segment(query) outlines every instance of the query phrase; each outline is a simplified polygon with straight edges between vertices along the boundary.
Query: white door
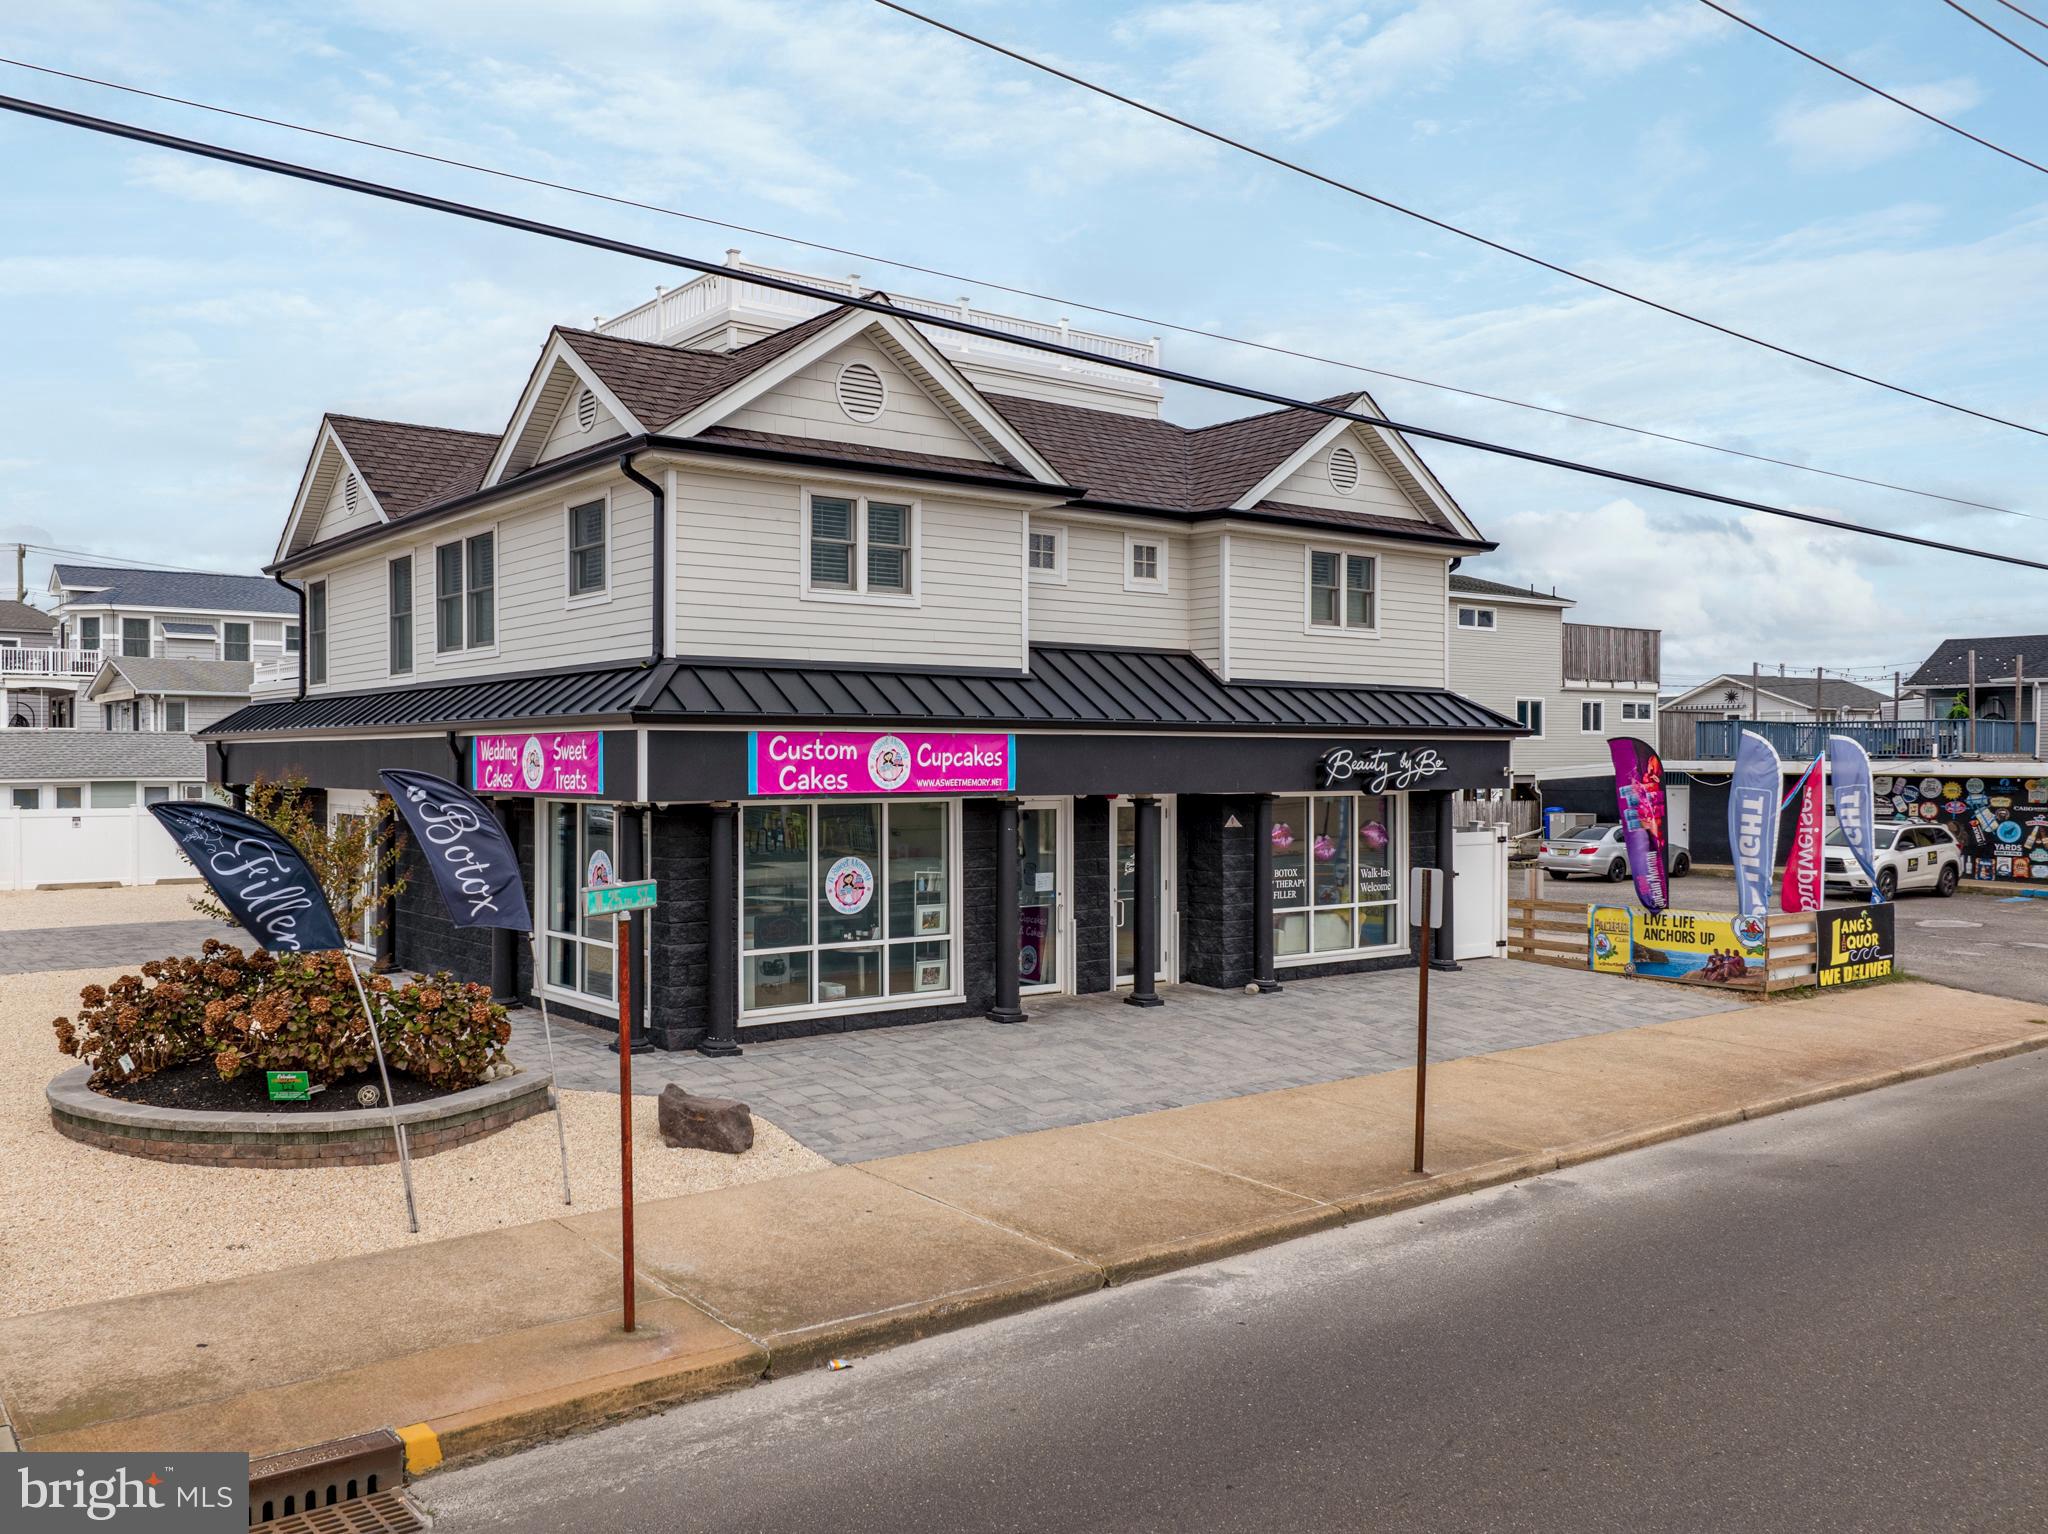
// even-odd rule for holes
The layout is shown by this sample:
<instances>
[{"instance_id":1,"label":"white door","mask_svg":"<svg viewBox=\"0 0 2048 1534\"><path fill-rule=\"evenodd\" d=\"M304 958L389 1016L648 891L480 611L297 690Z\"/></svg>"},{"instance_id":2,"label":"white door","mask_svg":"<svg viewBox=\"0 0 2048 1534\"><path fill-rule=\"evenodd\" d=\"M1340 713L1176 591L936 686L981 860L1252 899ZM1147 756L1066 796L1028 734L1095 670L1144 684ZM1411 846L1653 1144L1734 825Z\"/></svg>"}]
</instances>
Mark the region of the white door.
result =
<instances>
[{"instance_id":1,"label":"white door","mask_svg":"<svg viewBox=\"0 0 2048 1534\"><path fill-rule=\"evenodd\" d=\"M1017 960L1022 993L1060 992L1070 988L1068 935L1070 842L1068 800L1022 800L1018 812L1019 948Z\"/></svg>"},{"instance_id":2,"label":"white door","mask_svg":"<svg viewBox=\"0 0 2048 1534\"><path fill-rule=\"evenodd\" d=\"M1457 830L1453 834L1454 961L1498 956L1507 934L1507 839L1499 828L1488 827L1475 830Z\"/></svg>"},{"instance_id":3,"label":"white door","mask_svg":"<svg viewBox=\"0 0 2048 1534\"><path fill-rule=\"evenodd\" d=\"M1666 784L1667 845L1684 849L1690 853L1690 784Z\"/></svg>"},{"instance_id":4,"label":"white door","mask_svg":"<svg viewBox=\"0 0 2048 1534\"><path fill-rule=\"evenodd\" d=\"M1136 861L1136 805L1128 799L1118 799L1112 806L1111 830L1112 924L1114 983L1118 987L1134 984ZM1173 798L1163 796L1159 802L1159 852L1160 886L1157 910L1158 961L1155 976L1156 983L1171 983L1177 979L1177 909L1175 894Z\"/></svg>"}]
</instances>

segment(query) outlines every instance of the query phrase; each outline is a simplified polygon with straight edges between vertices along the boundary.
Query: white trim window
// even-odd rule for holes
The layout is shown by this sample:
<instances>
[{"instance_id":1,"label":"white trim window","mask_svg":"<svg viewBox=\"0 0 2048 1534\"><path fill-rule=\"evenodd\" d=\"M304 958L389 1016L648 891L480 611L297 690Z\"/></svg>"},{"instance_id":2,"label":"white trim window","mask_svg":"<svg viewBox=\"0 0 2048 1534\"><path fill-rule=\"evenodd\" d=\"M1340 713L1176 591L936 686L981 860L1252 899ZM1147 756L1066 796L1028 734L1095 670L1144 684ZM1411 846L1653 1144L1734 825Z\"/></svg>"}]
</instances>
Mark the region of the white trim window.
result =
<instances>
[{"instance_id":1,"label":"white trim window","mask_svg":"<svg viewBox=\"0 0 2048 1534\"><path fill-rule=\"evenodd\" d=\"M741 1012L743 1019L816 1009L865 1010L957 999L962 992L957 951L960 813L957 800L834 800L801 803L755 802L742 806L740 877Z\"/></svg>"},{"instance_id":2,"label":"white trim window","mask_svg":"<svg viewBox=\"0 0 2048 1534\"><path fill-rule=\"evenodd\" d=\"M1544 698L1524 698L1515 699L1515 710L1517 722L1531 731L1531 738L1541 740L1545 735L1545 720L1546 708Z\"/></svg>"},{"instance_id":3,"label":"white trim window","mask_svg":"<svg viewBox=\"0 0 2048 1534\"><path fill-rule=\"evenodd\" d=\"M39 810L41 806L41 786L16 786L11 789L12 808L16 810Z\"/></svg>"},{"instance_id":4,"label":"white trim window","mask_svg":"<svg viewBox=\"0 0 2048 1534\"><path fill-rule=\"evenodd\" d=\"M570 603L609 599L611 498L607 492L591 500L567 506L565 513L566 567L567 598Z\"/></svg>"},{"instance_id":5,"label":"white trim window","mask_svg":"<svg viewBox=\"0 0 2048 1534\"><path fill-rule=\"evenodd\" d=\"M283 628L283 649L286 654L298 654L301 649L301 628L295 623L286 623Z\"/></svg>"},{"instance_id":6,"label":"white trim window","mask_svg":"<svg viewBox=\"0 0 2048 1534\"><path fill-rule=\"evenodd\" d=\"M246 621L225 620L221 627L223 660L246 662L251 660L252 625Z\"/></svg>"},{"instance_id":7,"label":"white trim window","mask_svg":"<svg viewBox=\"0 0 2048 1534\"><path fill-rule=\"evenodd\" d=\"M1624 722L1648 722L1652 719L1653 709L1652 704L1646 701L1624 700L1621 705L1621 717Z\"/></svg>"},{"instance_id":8,"label":"white trim window","mask_svg":"<svg viewBox=\"0 0 2048 1534\"><path fill-rule=\"evenodd\" d=\"M188 707L185 699L167 698L163 700L163 730L168 733L186 733L188 726Z\"/></svg>"},{"instance_id":9,"label":"white trim window","mask_svg":"<svg viewBox=\"0 0 2048 1534\"><path fill-rule=\"evenodd\" d=\"M306 652L304 659L308 684L325 684L328 672L328 586L325 580L308 582L305 589L307 617Z\"/></svg>"},{"instance_id":10,"label":"white trim window","mask_svg":"<svg viewBox=\"0 0 2048 1534\"><path fill-rule=\"evenodd\" d=\"M1309 548L1304 551L1306 594L1306 626L1311 630L1349 630L1362 633L1377 632L1377 556L1322 548Z\"/></svg>"},{"instance_id":11,"label":"white trim window","mask_svg":"<svg viewBox=\"0 0 2048 1534\"><path fill-rule=\"evenodd\" d=\"M1336 793L1280 796L1274 803L1273 852L1274 951L1278 962L1311 962L1329 957L1398 950L1406 941L1400 916L1405 820L1404 796Z\"/></svg>"},{"instance_id":12,"label":"white trim window","mask_svg":"<svg viewBox=\"0 0 2048 1534\"><path fill-rule=\"evenodd\" d=\"M121 638L121 654L123 658L147 658L151 655L153 626L151 620L146 618L124 618L120 620Z\"/></svg>"},{"instance_id":13,"label":"white trim window","mask_svg":"<svg viewBox=\"0 0 2048 1534\"><path fill-rule=\"evenodd\" d=\"M1581 732L1587 734L1605 734L1605 706L1603 700L1583 700L1581 704Z\"/></svg>"},{"instance_id":14,"label":"white trim window","mask_svg":"<svg viewBox=\"0 0 2048 1534\"><path fill-rule=\"evenodd\" d=\"M1031 580L1051 584L1063 584L1067 581L1065 528L1058 526L1033 525L1027 533L1027 569Z\"/></svg>"},{"instance_id":15,"label":"white trim window","mask_svg":"<svg viewBox=\"0 0 2048 1534\"><path fill-rule=\"evenodd\" d=\"M609 916L591 917L583 914L581 894L591 858L600 851L616 869L618 856L616 812L610 804L584 802L542 801L538 807L539 837L543 850L545 888L543 945L548 990L588 1002L609 1003L615 998L616 920Z\"/></svg>"},{"instance_id":16,"label":"white trim window","mask_svg":"<svg viewBox=\"0 0 2048 1534\"><path fill-rule=\"evenodd\" d=\"M495 648L495 606L496 572L495 528L435 547L436 595L436 650L441 653Z\"/></svg>"},{"instance_id":17,"label":"white trim window","mask_svg":"<svg viewBox=\"0 0 2048 1534\"><path fill-rule=\"evenodd\" d=\"M1482 631L1495 631L1497 624L1496 609L1484 607L1459 606L1457 610L1457 623L1460 628Z\"/></svg>"},{"instance_id":18,"label":"white trim window","mask_svg":"<svg viewBox=\"0 0 2048 1534\"><path fill-rule=\"evenodd\" d=\"M412 555L408 553L389 559L387 566L387 649L389 673L395 677L412 673L414 640L413 607L414 576Z\"/></svg>"},{"instance_id":19,"label":"white trim window","mask_svg":"<svg viewBox=\"0 0 2048 1534\"><path fill-rule=\"evenodd\" d=\"M916 605L919 597L919 502L861 495L805 491L801 533L802 596L808 599Z\"/></svg>"},{"instance_id":20,"label":"white trim window","mask_svg":"<svg viewBox=\"0 0 2048 1534\"><path fill-rule=\"evenodd\" d=\"M1126 533L1124 537L1123 569L1124 573L1123 588L1129 592L1166 592L1169 588L1169 547L1163 535L1143 535Z\"/></svg>"}]
</instances>

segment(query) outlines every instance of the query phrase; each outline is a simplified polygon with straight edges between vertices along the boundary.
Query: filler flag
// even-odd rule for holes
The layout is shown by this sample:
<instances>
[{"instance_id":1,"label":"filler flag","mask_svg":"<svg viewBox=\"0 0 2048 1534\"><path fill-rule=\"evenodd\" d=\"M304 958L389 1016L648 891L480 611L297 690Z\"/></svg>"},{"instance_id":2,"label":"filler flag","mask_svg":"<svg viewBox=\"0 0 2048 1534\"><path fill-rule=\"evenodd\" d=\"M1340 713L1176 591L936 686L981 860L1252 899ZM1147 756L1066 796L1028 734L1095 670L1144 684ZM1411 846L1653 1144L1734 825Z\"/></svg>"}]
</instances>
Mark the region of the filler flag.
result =
<instances>
[{"instance_id":1,"label":"filler flag","mask_svg":"<svg viewBox=\"0 0 2048 1534\"><path fill-rule=\"evenodd\" d=\"M148 806L232 917L262 947L277 953L341 950L345 943L318 879L299 851L281 833L241 811L205 802L164 802Z\"/></svg>"},{"instance_id":2,"label":"filler flag","mask_svg":"<svg viewBox=\"0 0 2048 1534\"><path fill-rule=\"evenodd\" d=\"M1871 765L1865 748L1854 738L1832 735L1827 740L1826 750L1833 791L1835 814L1844 843L1871 884L1873 904L1883 899L1877 890L1875 827L1875 800Z\"/></svg>"},{"instance_id":3,"label":"filler flag","mask_svg":"<svg viewBox=\"0 0 2048 1534\"><path fill-rule=\"evenodd\" d=\"M1747 731L1740 733L1728 801L1728 834L1737 885L1738 913L1746 917L1762 917L1769 912L1771 901L1771 873L1775 863L1782 784L1782 766L1776 750L1760 735Z\"/></svg>"},{"instance_id":4,"label":"filler flag","mask_svg":"<svg viewBox=\"0 0 2048 1534\"><path fill-rule=\"evenodd\" d=\"M516 853L492 809L467 790L432 773L387 768L379 773L396 807L420 845L445 906L456 926L496 928L527 932L533 927Z\"/></svg>"},{"instance_id":5,"label":"filler flag","mask_svg":"<svg viewBox=\"0 0 2048 1534\"><path fill-rule=\"evenodd\" d=\"M1645 909L1656 913L1668 907L1666 852L1668 832L1662 762L1656 750L1644 741L1621 736L1610 741L1623 841L1638 897Z\"/></svg>"}]
</instances>

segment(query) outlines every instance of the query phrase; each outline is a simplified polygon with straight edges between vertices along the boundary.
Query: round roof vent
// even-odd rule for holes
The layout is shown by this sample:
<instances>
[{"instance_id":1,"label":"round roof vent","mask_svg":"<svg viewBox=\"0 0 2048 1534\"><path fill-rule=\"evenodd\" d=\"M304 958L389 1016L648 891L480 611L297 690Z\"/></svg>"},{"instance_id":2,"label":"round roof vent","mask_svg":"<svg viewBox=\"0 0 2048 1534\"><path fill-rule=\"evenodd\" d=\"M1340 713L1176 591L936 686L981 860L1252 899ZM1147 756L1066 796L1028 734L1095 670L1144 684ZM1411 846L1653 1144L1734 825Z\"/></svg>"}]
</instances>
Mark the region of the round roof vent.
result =
<instances>
[{"instance_id":1,"label":"round roof vent","mask_svg":"<svg viewBox=\"0 0 2048 1534\"><path fill-rule=\"evenodd\" d=\"M1359 482L1360 472L1358 457L1349 447L1340 445L1332 449L1328 457L1327 470L1329 482L1338 493L1348 495L1354 492Z\"/></svg>"},{"instance_id":2,"label":"round roof vent","mask_svg":"<svg viewBox=\"0 0 2048 1534\"><path fill-rule=\"evenodd\" d=\"M586 387L579 392L575 402L576 419L580 430L586 432L590 431L596 423L598 412L598 403L592 390Z\"/></svg>"},{"instance_id":3,"label":"round roof vent","mask_svg":"<svg viewBox=\"0 0 2048 1534\"><path fill-rule=\"evenodd\" d=\"M351 472L345 476L343 487L343 498L346 511L352 515L358 510L361 491L360 483L356 474Z\"/></svg>"},{"instance_id":4,"label":"round roof vent","mask_svg":"<svg viewBox=\"0 0 2048 1534\"><path fill-rule=\"evenodd\" d=\"M874 421L882 412L886 399L885 383L877 370L865 361L848 362L839 372L836 388L836 396L841 409L850 419L860 422Z\"/></svg>"}]
</instances>

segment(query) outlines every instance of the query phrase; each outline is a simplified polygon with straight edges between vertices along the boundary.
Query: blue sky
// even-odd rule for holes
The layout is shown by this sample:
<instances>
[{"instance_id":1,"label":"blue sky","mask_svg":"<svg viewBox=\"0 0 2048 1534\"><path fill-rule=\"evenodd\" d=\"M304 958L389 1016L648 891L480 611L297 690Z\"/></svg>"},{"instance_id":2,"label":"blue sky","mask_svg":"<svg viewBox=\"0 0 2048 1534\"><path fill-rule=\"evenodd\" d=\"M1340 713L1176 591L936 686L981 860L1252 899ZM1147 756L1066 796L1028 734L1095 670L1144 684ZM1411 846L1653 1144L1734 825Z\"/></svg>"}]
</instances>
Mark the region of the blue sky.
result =
<instances>
[{"instance_id":1,"label":"blue sky","mask_svg":"<svg viewBox=\"0 0 2048 1534\"><path fill-rule=\"evenodd\" d=\"M84 2L0 17L0 53L952 270L2021 509L2032 519L1969 511L1168 334L1169 363L1316 396L1364 382L1393 416L1934 537L2048 558L2048 441L1884 394L1611 299L1217 148L856 0L543 5L507 0L331 0L322 6ZM2048 179L1871 99L1688 0L1046 4L931 0L949 18L1453 220L1787 345L2048 427ZM253 570L270 554L322 409L497 430L550 325L626 309L672 272L8 117L0 137L0 535L174 564ZM1438 447L1425 453L1501 551L1467 568L1578 597L1580 619L1662 626L1670 681L1761 663L1885 670L1917 660L1945 633L2038 632L2048 576L1830 534ZM717 258L731 244L753 259L1050 316L1063 311L938 280L156 104L0 67L0 89ZM1758 20L1999 142L2048 159L2040 66L1925 0L1752 6ZM1177 394L1169 411L1189 423L1244 412L1226 398Z\"/></svg>"}]
</instances>

